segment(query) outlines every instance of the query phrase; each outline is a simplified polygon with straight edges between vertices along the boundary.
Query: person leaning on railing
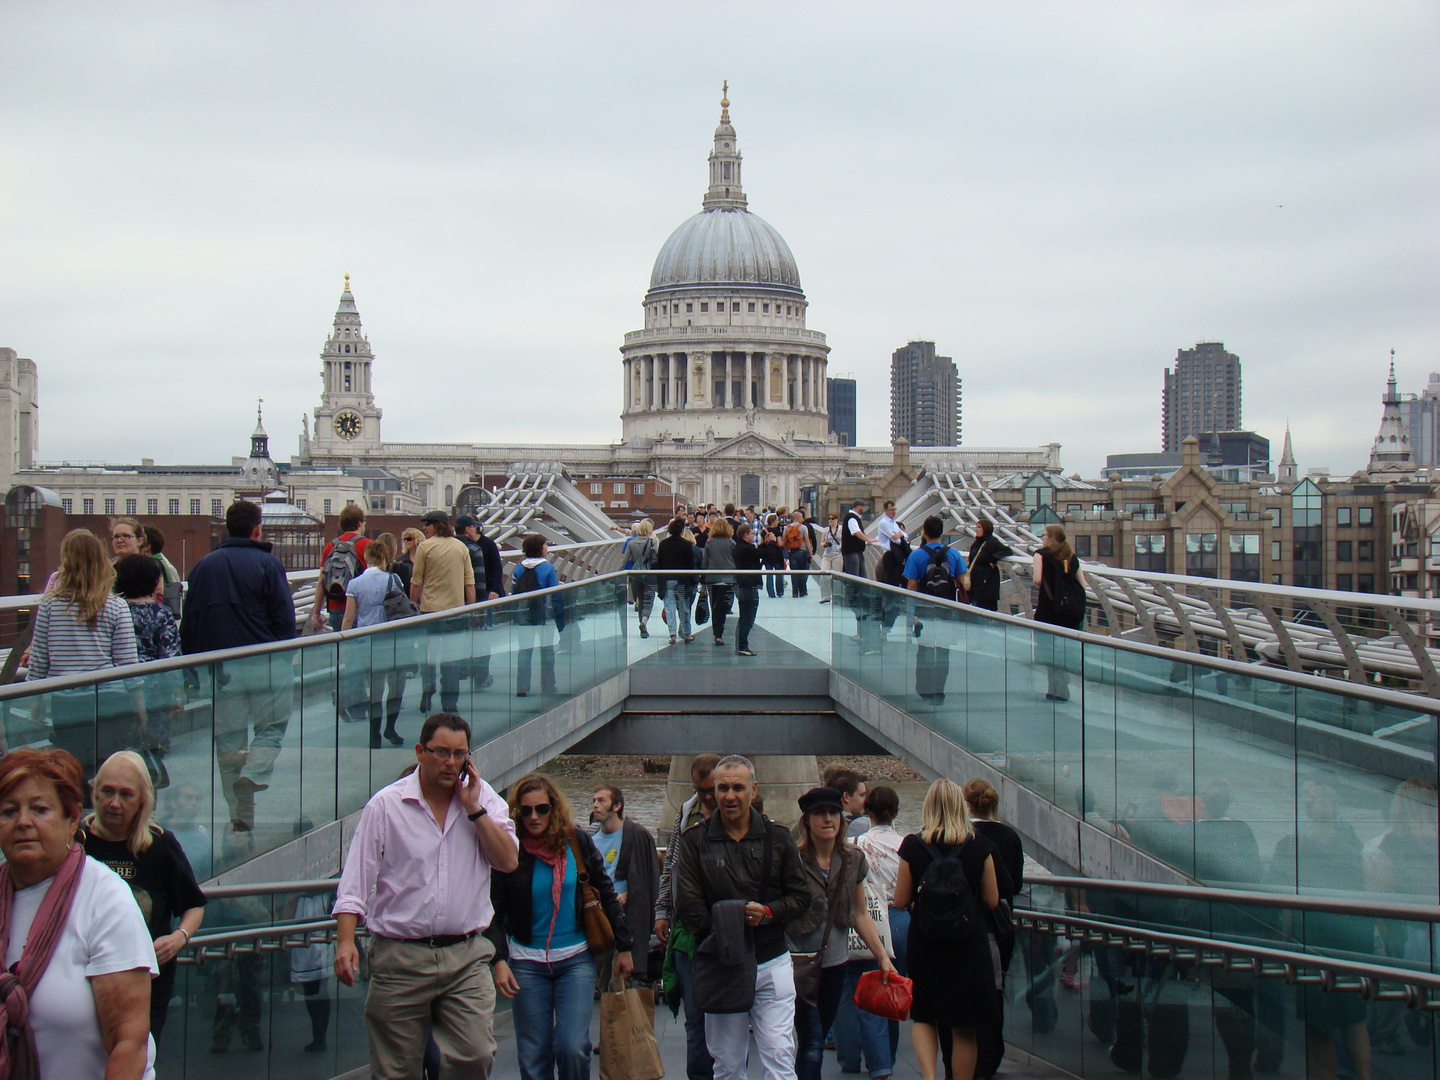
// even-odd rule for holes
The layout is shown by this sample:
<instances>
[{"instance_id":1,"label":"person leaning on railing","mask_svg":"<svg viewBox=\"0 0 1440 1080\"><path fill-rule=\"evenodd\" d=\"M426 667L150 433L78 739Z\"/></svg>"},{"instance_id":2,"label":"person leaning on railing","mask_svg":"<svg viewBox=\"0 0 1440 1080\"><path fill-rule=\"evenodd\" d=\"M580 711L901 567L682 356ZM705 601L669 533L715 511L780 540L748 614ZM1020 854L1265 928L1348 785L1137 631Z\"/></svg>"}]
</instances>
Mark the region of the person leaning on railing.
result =
<instances>
[{"instance_id":1,"label":"person leaning on railing","mask_svg":"<svg viewBox=\"0 0 1440 1080\"><path fill-rule=\"evenodd\" d=\"M100 862L87 857L75 838L81 823L84 779L78 760L63 750L22 748L0 758L0 852L6 860L0 871L0 950L6 970L0 977L0 1019L9 1035L0 1042L0 1076L60 1078L104 1077L108 1080L154 1080L154 1048L149 1036L150 980L159 973L151 937L127 883Z\"/></svg>"}]
</instances>

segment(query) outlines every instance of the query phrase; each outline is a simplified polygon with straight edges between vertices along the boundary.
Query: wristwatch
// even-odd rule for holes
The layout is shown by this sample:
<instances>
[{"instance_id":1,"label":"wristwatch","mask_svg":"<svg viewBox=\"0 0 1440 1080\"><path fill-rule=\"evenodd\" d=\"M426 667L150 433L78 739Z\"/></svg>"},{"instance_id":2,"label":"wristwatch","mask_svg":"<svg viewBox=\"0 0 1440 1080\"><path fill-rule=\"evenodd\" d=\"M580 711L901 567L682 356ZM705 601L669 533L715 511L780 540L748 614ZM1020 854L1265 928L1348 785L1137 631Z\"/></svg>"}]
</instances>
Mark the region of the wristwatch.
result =
<instances>
[{"instance_id":1,"label":"wristwatch","mask_svg":"<svg viewBox=\"0 0 1440 1080\"><path fill-rule=\"evenodd\" d=\"M488 811L486 807L482 805L479 809L472 813L467 815L467 818L471 823L486 815Z\"/></svg>"}]
</instances>

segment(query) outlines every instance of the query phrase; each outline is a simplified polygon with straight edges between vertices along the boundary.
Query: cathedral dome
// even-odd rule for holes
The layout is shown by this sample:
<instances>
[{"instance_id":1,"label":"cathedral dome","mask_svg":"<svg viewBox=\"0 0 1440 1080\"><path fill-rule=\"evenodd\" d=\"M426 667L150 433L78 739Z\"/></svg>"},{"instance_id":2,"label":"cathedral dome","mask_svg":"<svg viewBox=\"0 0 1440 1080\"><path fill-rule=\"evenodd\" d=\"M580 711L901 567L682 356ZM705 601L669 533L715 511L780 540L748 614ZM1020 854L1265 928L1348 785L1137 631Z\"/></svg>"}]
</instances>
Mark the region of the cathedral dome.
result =
<instances>
[{"instance_id":1,"label":"cathedral dome","mask_svg":"<svg viewBox=\"0 0 1440 1080\"><path fill-rule=\"evenodd\" d=\"M803 296L795 260L784 239L775 228L756 215L744 209L706 209L683 222L662 246L653 268L649 289L669 291L695 285L761 286Z\"/></svg>"}]
</instances>

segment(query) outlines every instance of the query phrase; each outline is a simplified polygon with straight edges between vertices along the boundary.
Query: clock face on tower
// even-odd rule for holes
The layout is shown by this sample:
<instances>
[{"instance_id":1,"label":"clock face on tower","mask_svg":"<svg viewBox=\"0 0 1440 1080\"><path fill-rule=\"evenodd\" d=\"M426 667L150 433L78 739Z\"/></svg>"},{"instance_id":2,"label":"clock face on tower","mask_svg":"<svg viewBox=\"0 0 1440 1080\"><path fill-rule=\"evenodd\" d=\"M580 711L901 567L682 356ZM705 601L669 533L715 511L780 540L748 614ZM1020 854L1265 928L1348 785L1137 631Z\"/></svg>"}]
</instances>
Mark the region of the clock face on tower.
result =
<instances>
[{"instance_id":1,"label":"clock face on tower","mask_svg":"<svg viewBox=\"0 0 1440 1080\"><path fill-rule=\"evenodd\" d=\"M363 427L363 420L360 415L352 411L347 410L339 413L334 417L333 425L336 432L342 439L351 440L360 435Z\"/></svg>"}]
</instances>

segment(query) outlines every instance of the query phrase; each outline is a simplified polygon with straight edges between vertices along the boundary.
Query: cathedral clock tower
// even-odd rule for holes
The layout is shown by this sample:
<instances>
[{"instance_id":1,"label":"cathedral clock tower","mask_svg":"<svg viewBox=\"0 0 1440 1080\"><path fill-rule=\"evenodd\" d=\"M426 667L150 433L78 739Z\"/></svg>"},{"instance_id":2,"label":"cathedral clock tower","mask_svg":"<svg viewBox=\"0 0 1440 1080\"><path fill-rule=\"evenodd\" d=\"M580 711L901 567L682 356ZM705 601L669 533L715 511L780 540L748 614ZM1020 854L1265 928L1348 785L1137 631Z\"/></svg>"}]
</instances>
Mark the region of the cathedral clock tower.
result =
<instances>
[{"instance_id":1,"label":"cathedral clock tower","mask_svg":"<svg viewBox=\"0 0 1440 1080\"><path fill-rule=\"evenodd\" d=\"M321 456L345 456L379 449L381 410L375 405L371 382L373 353L365 335L350 286L350 276L346 273L344 288L334 320L333 330L321 353L323 389L321 403L314 413L315 427L311 442L311 452Z\"/></svg>"}]
</instances>

